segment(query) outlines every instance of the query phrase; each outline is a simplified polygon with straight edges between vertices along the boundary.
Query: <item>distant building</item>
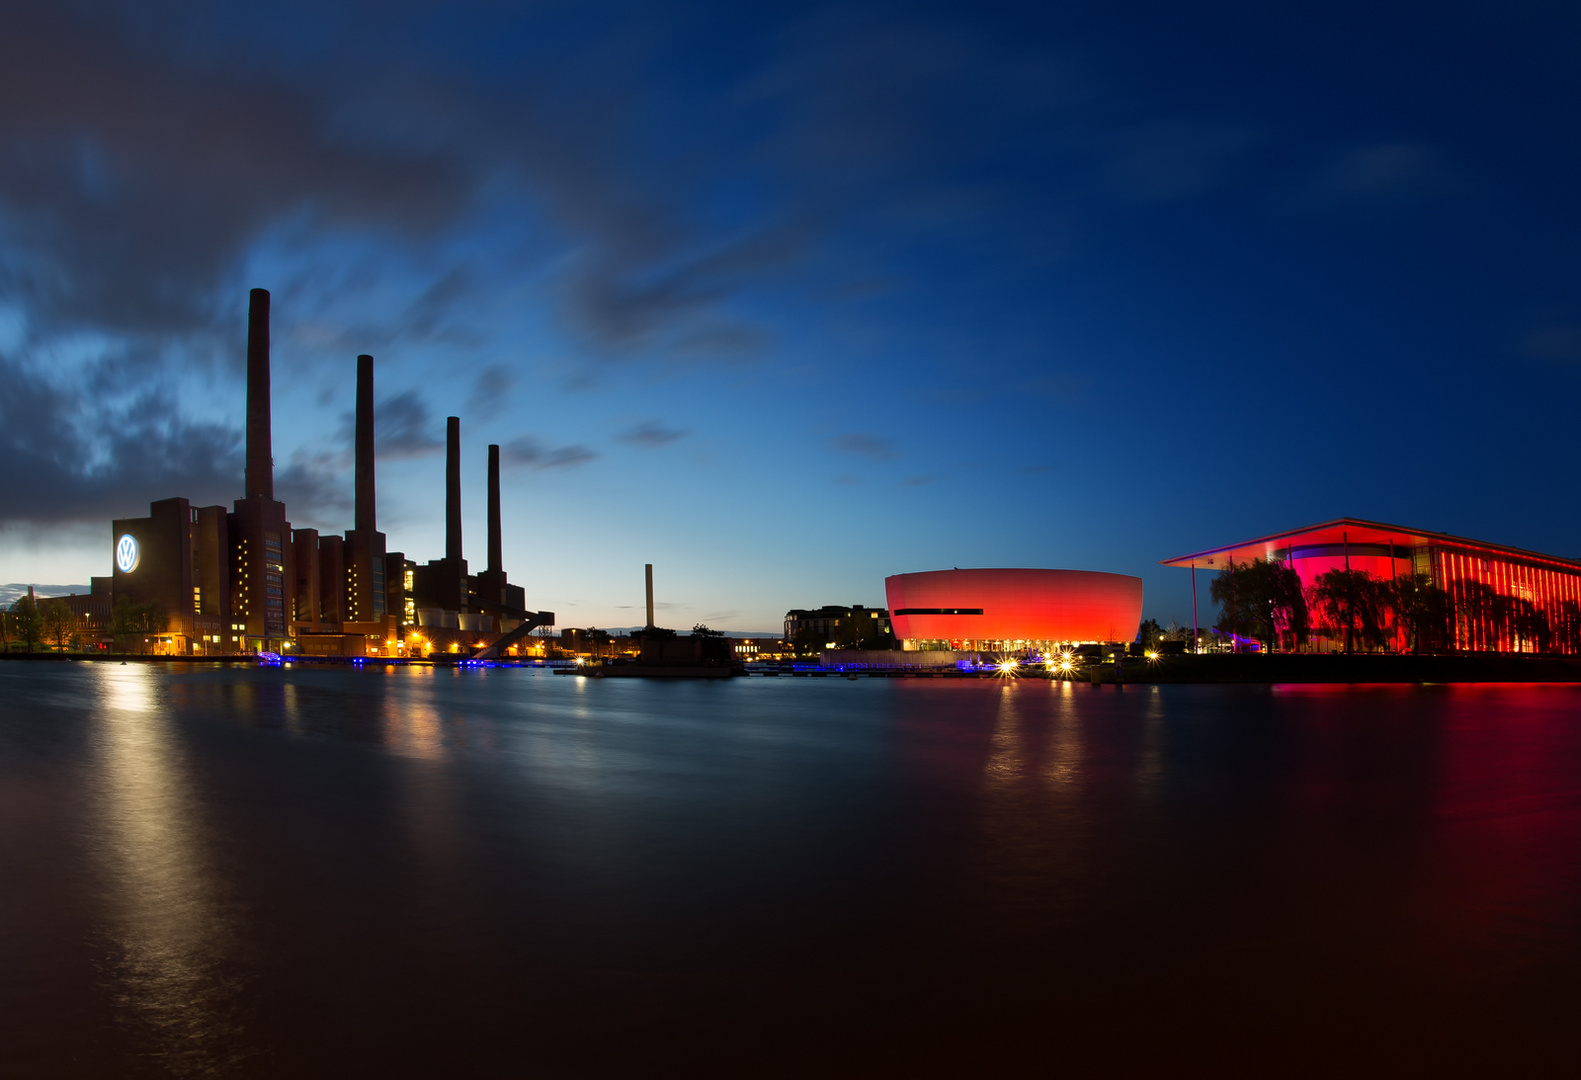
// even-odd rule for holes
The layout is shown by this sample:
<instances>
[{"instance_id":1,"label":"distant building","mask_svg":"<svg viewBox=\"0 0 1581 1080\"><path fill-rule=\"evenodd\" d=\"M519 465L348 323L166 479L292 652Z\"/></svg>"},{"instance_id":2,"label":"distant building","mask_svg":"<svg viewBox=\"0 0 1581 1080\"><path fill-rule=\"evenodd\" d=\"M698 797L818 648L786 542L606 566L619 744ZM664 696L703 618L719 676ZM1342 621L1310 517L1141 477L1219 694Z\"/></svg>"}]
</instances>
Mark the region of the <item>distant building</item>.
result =
<instances>
[{"instance_id":1,"label":"distant building","mask_svg":"<svg viewBox=\"0 0 1581 1080\"><path fill-rule=\"evenodd\" d=\"M484 638L508 633L524 637L534 628L554 625L554 613L527 611L524 588L510 583L502 563L501 499L498 445L488 446L488 566L481 574L470 574L462 543L460 460L460 418L451 416L447 418L446 501L446 556L423 564L411 564L408 591L412 614L424 642L440 651L464 651L473 648Z\"/></svg>"},{"instance_id":2,"label":"distant building","mask_svg":"<svg viewBox=\"0 0 1581 1080\"><path fill-rule=\"evenodd\" d=\"M829 643L844 642L862 643L888 638L892 632L888 610L881 608L868 608L861 605L844 606L827 605L818 609L792 609L786 613L784 621L784 638L786 643L793 645L805 630L818 638L819 649Z\"/></svg>"}]
</instances>

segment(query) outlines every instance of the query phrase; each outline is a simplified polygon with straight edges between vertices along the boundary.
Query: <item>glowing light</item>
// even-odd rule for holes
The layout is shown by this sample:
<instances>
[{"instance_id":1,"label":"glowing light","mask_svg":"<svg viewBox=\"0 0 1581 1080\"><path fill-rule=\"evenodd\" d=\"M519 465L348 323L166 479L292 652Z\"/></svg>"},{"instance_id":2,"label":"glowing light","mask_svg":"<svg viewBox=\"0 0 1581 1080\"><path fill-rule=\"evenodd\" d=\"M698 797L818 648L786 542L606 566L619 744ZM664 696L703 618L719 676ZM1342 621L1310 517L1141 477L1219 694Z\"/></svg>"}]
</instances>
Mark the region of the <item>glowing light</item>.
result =
<instances>
[{"instance_id":1,"label":"glowing light","mask_svg":"<svg viewBox=\"0 0 1581 1080\"><path fill-rule=\"evenodd\" d=\"M998 666L1000 671L1006 673L1010 673L1014 671L1017 666L1017 661L1012 659L1001 662Z\"/></svg>"},{"instance_id":2,"label":"glowing light","mask_svg":"<svg viewBox=\"0 0 1581 1080\"><path fill-rule=\"evenodd\" d=\"M119 539L116 546L115 559L117 567L122 573L131 574L138 566L140 559L140 548L136 539L130 534L123 534Z\"/></svg>"}]
</instances>

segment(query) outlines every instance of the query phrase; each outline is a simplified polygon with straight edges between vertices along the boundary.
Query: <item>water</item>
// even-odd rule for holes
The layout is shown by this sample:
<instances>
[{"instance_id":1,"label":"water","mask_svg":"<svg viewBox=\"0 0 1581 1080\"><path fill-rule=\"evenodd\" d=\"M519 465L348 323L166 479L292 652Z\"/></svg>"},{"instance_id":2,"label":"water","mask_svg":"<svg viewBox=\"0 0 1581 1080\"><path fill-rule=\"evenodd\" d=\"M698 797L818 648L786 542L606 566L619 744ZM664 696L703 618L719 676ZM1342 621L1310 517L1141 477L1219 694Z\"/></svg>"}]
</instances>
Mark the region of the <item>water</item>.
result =
<instances>
[{"instance_id":1,"label":"water","mask_svg":"<svg viewBox=\"0 0 1581 1080\"><path fill-rule=\"evenodd\" d=\"M529 1075L1001 1075L1154 1070L1272 1074L1564 1071L1581 1063L1581 687L1102 687L1041 682L759 679L712 683L563 679L529 671L335 670L0 663L0 1072L8 1076Z\"/></svg>"}]
</instances>

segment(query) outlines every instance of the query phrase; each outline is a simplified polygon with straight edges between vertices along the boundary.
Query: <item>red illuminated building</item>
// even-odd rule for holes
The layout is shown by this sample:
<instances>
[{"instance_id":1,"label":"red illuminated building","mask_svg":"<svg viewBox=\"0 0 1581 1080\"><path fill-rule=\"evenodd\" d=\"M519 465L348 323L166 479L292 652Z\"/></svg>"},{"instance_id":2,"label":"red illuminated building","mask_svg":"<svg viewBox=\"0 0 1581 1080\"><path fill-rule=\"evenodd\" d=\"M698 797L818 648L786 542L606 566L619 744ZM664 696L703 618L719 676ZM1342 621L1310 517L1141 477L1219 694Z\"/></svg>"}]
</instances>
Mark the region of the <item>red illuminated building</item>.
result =
<instances>
[{"instance_id":1,"label":"red illuminated building","mask_svg":"<svg viewBox=\"0 0 1581 1080\"><path fill-rule=\"evenodd\" d=\"M1404 575L1425 575L1448 599L1439 647L1465 651L1541 652L1575 653L1581 650L1581 562L1457 536L1344 517L1337 520L1164 560L1163 565L1216 573L1232 562L1239 567L1258 559L1284 562L1295 570L1305 588L1311 589L1318 577L1332 570L1364 571L1384 583ZM1393 648L1403 647L1404 632L1395 632ZM1319 635L1316 648L1333 647Z\"/></svg>"},{"instance_id":2,"label":"red illuminated building","mask_svg":"<svg viewBox=\"0 0 1581 1080\"><path fill-rule=\"evenodd\" d=\"M885 578L886 595L894 634L907 650L1002 650L1045 649L1056 645L1090 642L1128 642L1136 636L1142 609L1142 579L1104 572L1051 569L956 569L895 575Z\"/></svg>"}]
</instances>

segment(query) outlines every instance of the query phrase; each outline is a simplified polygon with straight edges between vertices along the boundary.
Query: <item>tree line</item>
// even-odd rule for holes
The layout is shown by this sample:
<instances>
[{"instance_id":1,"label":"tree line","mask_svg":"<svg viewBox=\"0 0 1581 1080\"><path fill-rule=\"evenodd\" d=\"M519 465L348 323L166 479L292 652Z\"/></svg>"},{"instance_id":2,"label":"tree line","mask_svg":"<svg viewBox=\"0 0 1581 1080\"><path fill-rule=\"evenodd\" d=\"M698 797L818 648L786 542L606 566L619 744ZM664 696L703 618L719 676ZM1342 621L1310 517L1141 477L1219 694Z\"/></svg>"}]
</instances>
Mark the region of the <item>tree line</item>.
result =
<instances>
[{"instance_id":1,"label":"tree line","mask_svg":"<svg viewBox=\"0 0 1581 1080\"><path fill-rule=\"evenodd\" d=\"M1211 595L1221 611L1215 627L1223 633L1288 650L1304 648L1320 631L1344 643L1345 652L1382 650L1398 644L1415 653L1442 651L1454 647L1457 618L1507 648L1540 652L1581 652L1581 605L1565 600L1553 618L1526 598L1502 594L1482 582L1462 582L1458 600L1434 584L1428 575L1412 573L1385 580L1363 570L1333 569L1306 585L1285 561L1257 559L1242 565L1228 564L1211 584Z\"/></svg>"},{"instance_id":2,"label":"tree line","mask_svg":"<svg viewBox=\"0 0 1581 1080\"><path fill-rule=\"evenodd\" d=\"M65 600L58 598L37 598L25 595L17 599L8 610L0 613L0 639L7 650L18 644L27 652L37 651L42 644L52 651L77 651L84 647L88 621L77 616ZM112 607L111 630L118 651L147 651L146 636L167 632L170 620L166 606L156 601L137 605L122 595Z\"/></svg>"}]
</instances>

